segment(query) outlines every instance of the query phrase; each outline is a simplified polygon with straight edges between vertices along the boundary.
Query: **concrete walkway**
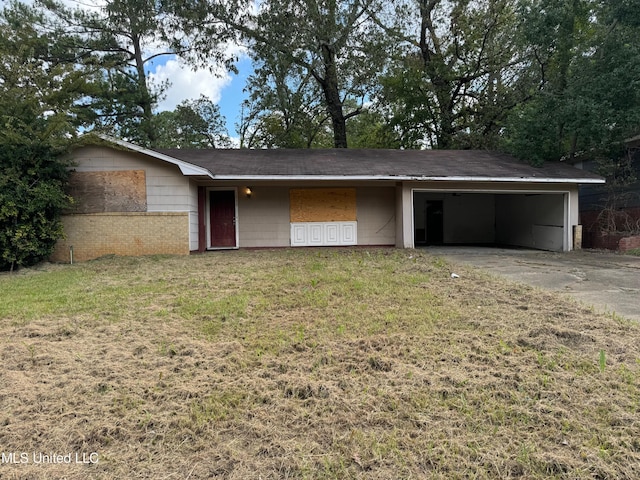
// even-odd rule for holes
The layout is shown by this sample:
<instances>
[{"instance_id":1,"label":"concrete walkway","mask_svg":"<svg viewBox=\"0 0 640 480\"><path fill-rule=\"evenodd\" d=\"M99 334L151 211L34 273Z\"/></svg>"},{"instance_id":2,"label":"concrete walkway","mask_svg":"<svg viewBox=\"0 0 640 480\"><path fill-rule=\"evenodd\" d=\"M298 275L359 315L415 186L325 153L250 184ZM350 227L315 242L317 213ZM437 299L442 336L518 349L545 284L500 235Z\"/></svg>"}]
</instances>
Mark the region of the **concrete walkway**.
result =
<instances>
[{"instance_id":1,"label":"concrete walkway","mask_svg":"<svg viewBox=\"0 0 640 480\"><path fill-rule=\"evenodd\" d=\"M559 253L520 249L507 249L476 247L427 247L426 251L434 255L442 256L454 264L469 264L506 278L531 285L567 293L588 305L592 305L600 311L611 312L640 322L640 257L584 250L564 253Z\"/></svg>"}]
</instances>

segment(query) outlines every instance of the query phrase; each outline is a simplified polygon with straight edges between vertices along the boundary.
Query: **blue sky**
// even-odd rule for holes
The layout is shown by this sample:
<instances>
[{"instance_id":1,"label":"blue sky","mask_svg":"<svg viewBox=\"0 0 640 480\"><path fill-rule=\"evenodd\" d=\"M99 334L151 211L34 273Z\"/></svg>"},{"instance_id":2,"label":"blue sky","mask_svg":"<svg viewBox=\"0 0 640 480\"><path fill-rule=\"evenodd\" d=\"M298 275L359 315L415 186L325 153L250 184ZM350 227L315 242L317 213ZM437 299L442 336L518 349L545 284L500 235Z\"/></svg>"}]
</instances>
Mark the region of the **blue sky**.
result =
<instances>
[{"instance_id":1,"label":"blue sky","mask_svg":"<svg viewBox=\"0 0 640 480\"><path fill-rule=\"evenodd\" d=\"M241 105L243 100L247 98L247 94L243 90L245 87L247 78L253 72L251 59L244 57L237 64L239 74L231 74L231 82L222 89L220 95L219 107L222 114L227 119L227 126L229 133L232 137L237 137L236 124L240 122Z\"/></svg>"},{"instance_id":2,"label":"blue sky","mask_svg":"<svg viewBox=\"0 0 640 480\"><path fill-rule=\"evenodd\" d=\"M153 65L149 65L149 77L151 82L158 82L169 81L170 85L165 94L165 99L158 104L157 111L172 110L181 102L188 99L196 99L202 94L207 96L219 106L221 113L226 119L228 132L231 137L237 139L239 136L236 130L236 125L240 120L241 107L242 101L248 96L243 91L248 77L253 71L251 60L245 54L240 54L240 58L237 63L238 75L221 69L215 75L205 69L195 70L172 56L159 57Z\"/></svg>"}]
</instances>

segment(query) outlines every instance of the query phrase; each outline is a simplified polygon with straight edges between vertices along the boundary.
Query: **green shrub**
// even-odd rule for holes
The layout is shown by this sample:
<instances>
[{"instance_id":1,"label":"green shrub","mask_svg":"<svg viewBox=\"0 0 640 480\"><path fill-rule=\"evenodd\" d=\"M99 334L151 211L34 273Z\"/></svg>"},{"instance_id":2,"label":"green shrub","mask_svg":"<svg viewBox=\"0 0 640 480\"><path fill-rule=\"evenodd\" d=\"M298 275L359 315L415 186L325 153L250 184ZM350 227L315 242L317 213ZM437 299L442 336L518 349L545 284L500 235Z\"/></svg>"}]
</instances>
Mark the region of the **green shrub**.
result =
<instances>
[{"instance_id":1,"label":"green shrub","mask_svg":"<svg viewBox=\"0 0 640 480\"><path fill-rule=\"evenodd\" d=\"M52 147L36 141L30 144L3 144L0 149L0 270L12 270L18 267L32 265L47 258L51 253L56 242L63 234L60 218L61 212L69 203L69 198L64 191L64 183L68 174L64 165L59 161L57 151Z\"/></svg>"}]
</instances>

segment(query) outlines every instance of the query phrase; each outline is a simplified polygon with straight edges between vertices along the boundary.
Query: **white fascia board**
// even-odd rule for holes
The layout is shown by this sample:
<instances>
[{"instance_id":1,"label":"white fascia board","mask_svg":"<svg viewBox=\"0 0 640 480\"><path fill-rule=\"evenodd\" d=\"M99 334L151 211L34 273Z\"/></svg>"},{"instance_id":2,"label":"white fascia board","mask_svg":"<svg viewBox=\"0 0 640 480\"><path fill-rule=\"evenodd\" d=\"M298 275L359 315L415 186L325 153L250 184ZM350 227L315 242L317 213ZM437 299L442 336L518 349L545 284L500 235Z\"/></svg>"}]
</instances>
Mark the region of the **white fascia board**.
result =
<instances>
[{"instance_id":1,"label":"white fascia board","mask_svg":"<svg viewBox=\"0 0 640 480\"><path fill-rule=\"evenodd\" d=\"M175 165L179 167L182 174L186 176L205 176L212 177L211 173L206 169L158 152L153 151L125 141L106 135L101 134L99 137L107 141L118 145L124 148L152 157Z\"/></svg>"},{"instance_id":2,"label":"white fascia board","mask_svg":"<svg viewBox=\"0 0 640 480\"><path fill-rule=\"evenodd\" d=\"M304 175L210 175L214 180L235 181L311 181L317 180L324 181L369 181L373 180L394 181L415 181L422 182L426 181L449 182L490 182L513 183L553 183L584 184L588 183L599 184L605 183L605 179L582 179L564 178L556 179L552 178L516 177L483 177L461 176L434 177L422 176L380 176L358 175L350 176Z\"/></svg>"},{"instance_id":3,"label":"white fascia board","mask_svg":"<svg viewBox=\"0 0 640 480\"><path fill-rule=\"evenodd\" d=\"M436 177L426 178L422 177L415 179L418 180L448 181L475 182L499 182L522 183L568 183L572 184L581 183L583 184L588 183L601 184L605 183L605 179L583 179L569 178L527 177L474 177L453 176L449 177Z\"/></svg>"}]
</instances>

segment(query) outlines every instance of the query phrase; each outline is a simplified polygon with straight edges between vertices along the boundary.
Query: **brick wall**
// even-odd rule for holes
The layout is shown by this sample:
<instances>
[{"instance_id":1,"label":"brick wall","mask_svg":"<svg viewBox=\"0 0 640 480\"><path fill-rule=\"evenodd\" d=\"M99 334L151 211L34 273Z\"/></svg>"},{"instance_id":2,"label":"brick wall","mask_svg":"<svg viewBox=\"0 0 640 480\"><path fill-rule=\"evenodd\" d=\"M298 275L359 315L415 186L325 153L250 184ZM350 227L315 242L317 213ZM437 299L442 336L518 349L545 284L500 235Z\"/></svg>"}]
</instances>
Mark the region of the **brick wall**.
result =
<instances>
[{"instance_id":1,"label":"brick wall","mask_svg":"<svg viewBox=\"0 0 640 480\"><path fill-rule=\"evenodd\" d=\"M588 248L600 249L617 250L623 252L634 249L640 248L640 236L625 236L625 234L609 234L594 232L588 232L587 237L588 241L587 242Z\"/></svg>"},{"instance_id":2,"label":"brick wall","mask_svg":"<svg viewBox=\"0 0 640 480\"><path fill-rule=\"evenodd\" d=\"M603 233L599 219L600 211L584 211L580 213L583 226L584 224L585 232L583 238L583 248L604 249L626 251L631 249L640 248L640 236L632 236L628 233ZM635 222L640 221L640 207L636 207L619 210L619 227L624 228L627 221L634 227Z\"/></svg>"},{"instance_id":3,"label":"brick wall","mask_svg":"<svg viewBox=\"0 0 640 480\"><path fill-rule=\"evenodd\" d=\"M640 248L640 236L634 236L630 237L626 237L619 240L619 250L624 252L629 250L636 249Z\"/></svg>"},{"instance_id":4,"label":"brick wall","mask_svg":"<svg viewBox=\"0 0 640 480\"><path fill-rule=\"evenodd\" d=\"M69 247L73 246L74 261L84 261L110 254L129 256L156 254L189 254L189 218L187 212L119 212L63 216L63 221L66 238L58 242L50 260L56 262L69 262Z\"/></svg>"},{"instance_id":5,"label":"brick wall","mask_svg":"<svg viewBox=\"0 0 640 480\"><path fill-rule=\"evenodd\" d=\"M583 248L596 249L618 250L619 246L619 242L622 237L620 234L605 234L595 231L591 231L589 232L583 232Z\"/></svg>"}]
</instances>

